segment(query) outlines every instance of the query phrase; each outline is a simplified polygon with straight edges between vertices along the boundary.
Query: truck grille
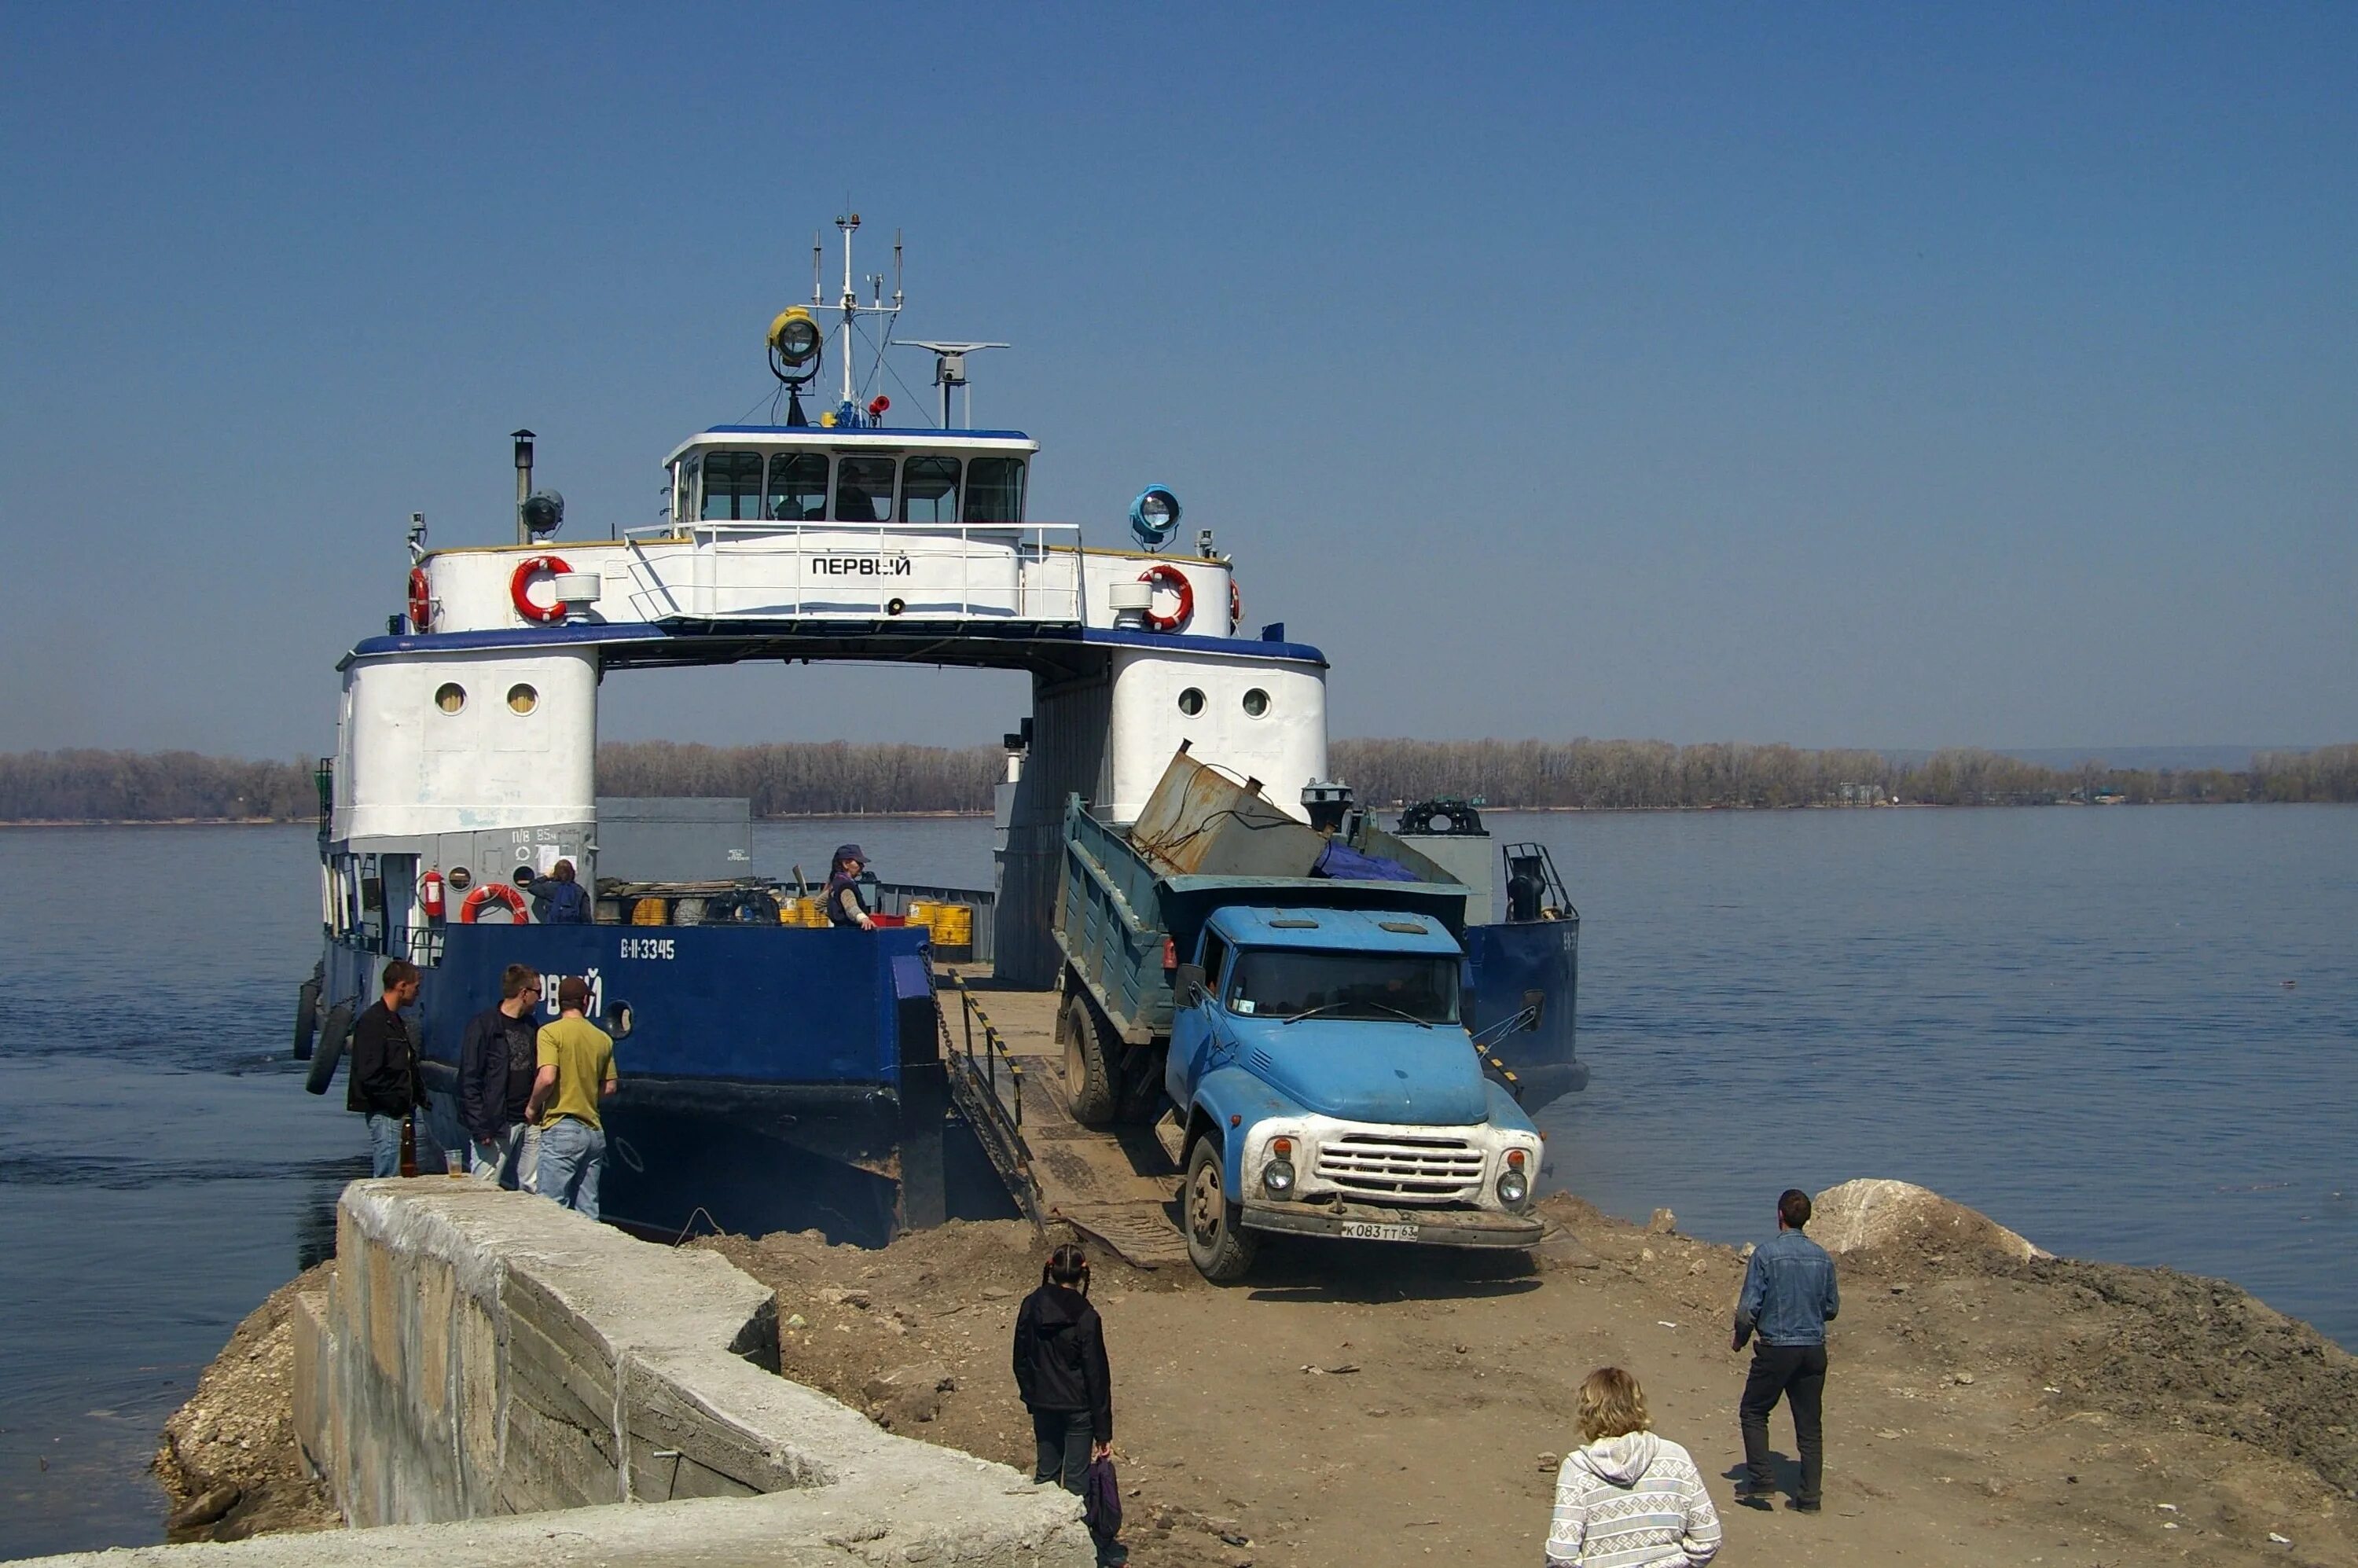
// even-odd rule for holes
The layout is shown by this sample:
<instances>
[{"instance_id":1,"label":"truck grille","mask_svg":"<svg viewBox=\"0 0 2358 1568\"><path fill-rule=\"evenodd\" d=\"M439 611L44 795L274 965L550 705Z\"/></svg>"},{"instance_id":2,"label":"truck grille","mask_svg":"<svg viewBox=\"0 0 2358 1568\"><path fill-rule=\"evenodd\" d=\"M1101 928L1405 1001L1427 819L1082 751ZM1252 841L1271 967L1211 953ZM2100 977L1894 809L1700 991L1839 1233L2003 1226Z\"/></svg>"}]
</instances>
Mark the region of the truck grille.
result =
<instances>
[{"instance_id":1,"label":"truck grille","mask_svg":"<svg viewBox=\"0 0 2358 1568\"><path fill-rule=\"evenodd\" d=\"M1393 1135L1349 1134L1319 1145L1315 1169L1319 1177L1347 1193L1384 1201L1448 1201L1472 1195L1479 1187L1485 1156L1462 1140L1451 1138L1421 1139Z\"/></svg>"}]
</instances>

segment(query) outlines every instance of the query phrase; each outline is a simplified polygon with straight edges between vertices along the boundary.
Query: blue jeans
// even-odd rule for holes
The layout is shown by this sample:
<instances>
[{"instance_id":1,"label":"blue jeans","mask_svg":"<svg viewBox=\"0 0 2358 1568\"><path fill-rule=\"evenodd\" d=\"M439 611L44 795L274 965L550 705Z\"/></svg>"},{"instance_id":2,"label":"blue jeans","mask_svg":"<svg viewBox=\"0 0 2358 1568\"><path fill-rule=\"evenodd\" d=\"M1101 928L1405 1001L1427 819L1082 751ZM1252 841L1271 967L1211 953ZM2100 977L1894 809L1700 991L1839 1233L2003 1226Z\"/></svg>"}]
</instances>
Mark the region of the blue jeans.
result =
<instances>
[{"instance_id":1,"label":"blue jeans","mask_svg":"<svg viewBox=\"0 0 2358 1568\"><path fill-rule=\"evenodd\" d=\"M607 1143L602 1130L568 1115L557 1118L541 1130L537 1178L539 1193L594 1220L599 1217L598 1189Z\"/></svg>"},{"instance_id":2,"label":"blue jeans","mask_svg":"<svg viewBox=\"0 0 2358 1568\"><path fill-rule=\"evenodd\" d=\"M502 1129L497 1138L490 1141L473 1140L471 1173L478 1180L509 1190L535 1191L540 1129L525 1123L513 1123Z\"/></svg>"},{"instance_id":3,"label":"blue jeans","mask_svg":"<svg viewBox=\"0 0 2358 1568\"><path fill-rule=\"evenodd\" d=\"M372 1112L365 1117L373 1162L372 1175L378 1178L399 1176L402 1141L405 1119Z\"/></svg>"}]
</instances>

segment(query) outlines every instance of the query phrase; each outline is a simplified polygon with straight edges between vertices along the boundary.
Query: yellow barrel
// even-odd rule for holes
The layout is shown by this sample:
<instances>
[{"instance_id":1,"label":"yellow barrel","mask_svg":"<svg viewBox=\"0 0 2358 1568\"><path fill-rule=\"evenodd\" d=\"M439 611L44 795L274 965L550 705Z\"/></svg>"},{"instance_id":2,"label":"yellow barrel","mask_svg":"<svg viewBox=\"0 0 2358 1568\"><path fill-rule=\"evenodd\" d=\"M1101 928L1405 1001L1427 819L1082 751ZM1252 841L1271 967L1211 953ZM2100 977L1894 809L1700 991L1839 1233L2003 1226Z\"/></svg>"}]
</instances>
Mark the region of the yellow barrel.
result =
<instances>
[{"instance_id":1,"label":"yellow barrel","mask_svg":"<svg viewBox=\"0 0 2358 1568\"><path fill-rule=\"evenodd\" d=\"M791 897L779 900L779 924L789 926L795 925L797 917L796 911L798 900Z\"/></svg>"},{"instance_id":2,"label":"yellow barrel","mask_svg":"<svg viewBox=\"0 0 2358 1568\"><path fill-rule=\"evenodd\" d=\"M929 929L936 945L945 947L967 947L972 946L974 912L972 906L955 903L937 903L929 906L931 916Z\"/></svg>"},{"instance_id":3,"label":"yellow barrel","mask_svg":"<svg viewBox=\"0 0 2358 1568\"><path fill-rule=\"evenodd\" d=\"M799 905L797 925L808 928L826 928L828 925L823 899L817 895L798 901Z\"/></svg>"},{"instance_id":4,"label":"yellow barrel","mask_svg":"<svg viewBox=\"0 0 2358 1568\"><path fill-rule=\"evenodd\" d=\"M650 925L658 926L667 925L667 902L660 897L650 896L639 899L632 909L631 925L644 926Z\"/></svg>"},{"instance_id":5,"label":"yellow barrel","mask_svg":"<svg viewBox=\"0 0 2358 1568\"><path fill-rule=\"evenodd\" d=\"M907 905L905 914L905 925L910 927L925 928L931 932L935 916L942 906L925 901L912 900Z\"/></svg>"}]
</instances>

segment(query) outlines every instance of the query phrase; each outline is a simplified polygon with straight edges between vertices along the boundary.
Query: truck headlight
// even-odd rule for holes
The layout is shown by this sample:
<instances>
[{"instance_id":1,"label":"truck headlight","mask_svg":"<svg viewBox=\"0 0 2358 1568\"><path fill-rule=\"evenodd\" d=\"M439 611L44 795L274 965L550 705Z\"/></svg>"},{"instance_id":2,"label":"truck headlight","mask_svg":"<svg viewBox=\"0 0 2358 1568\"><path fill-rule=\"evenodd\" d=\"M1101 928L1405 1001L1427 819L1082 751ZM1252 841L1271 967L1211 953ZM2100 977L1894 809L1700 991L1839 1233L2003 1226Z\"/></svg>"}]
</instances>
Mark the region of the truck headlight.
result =
<instances>
[{"instance_id":1,"label":"truck headlight","mask_svg":"<svg viewBox=\"0 0 2358 1568\"><path fill-rule=\"evenodd\" d=\"M1505 1168L1498 1178L1496 1190L1501 1203L1511 1208L1520 1208L1529 1199L1531 1192L1530 1178L1526 1168L1529 1156L1523 1149L1510 1149L1505 1155Z\"/></svg>"},{"instance_id":2,"label":"truck headlight","mask_svg":"<svg viewBox=\"0 0 2358 1568\"><path fill-rule=\"evenodd\" d=\"M1262 1185L1269 1195L1275 1198L1289 1197L1294 1189L1295 1173L1292 1162L1293 1139L1281 1136L1271 1140L1270 1148L1271 1157L1262 1173Z\"/></svg>"}]
</instances>

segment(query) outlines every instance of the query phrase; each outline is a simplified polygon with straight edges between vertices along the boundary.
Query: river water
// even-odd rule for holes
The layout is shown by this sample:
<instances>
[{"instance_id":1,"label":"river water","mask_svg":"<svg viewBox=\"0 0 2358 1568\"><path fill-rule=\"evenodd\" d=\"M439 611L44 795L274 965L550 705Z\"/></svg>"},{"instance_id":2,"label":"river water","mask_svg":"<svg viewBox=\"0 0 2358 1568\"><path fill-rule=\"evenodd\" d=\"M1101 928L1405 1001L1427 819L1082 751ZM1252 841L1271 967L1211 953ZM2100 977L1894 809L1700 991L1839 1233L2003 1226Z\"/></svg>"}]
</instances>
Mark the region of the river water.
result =
<instances>
[{"instance_id":1,"label":"river water","mask_svg":"<svg viewBox=\"0 0 2358 1568\"><path fill-rule=\"evenodd\" d=\"M1580 1041L1594 1083L1544 1113L1552 1182L1631 1217L1670 1206L1688 1233L1736 1241L1765 1230L1777 1191L1872 1174L1914 1180L1983 1209L2057 1252L2223 1275L2358 1347L2358 808L2312 806L1492 816L1496 835L1548 843L1584 914ZM307 1097L287 1051L294 989L316 955L315 839L308 827L0 830L0 1557L159 1540L160 1495L145 1471L159 1427L243 1314L330 1246L333 1195L367 1165L341 1096ZM886 879L988 886L990 831L980 820L872 819L757 827L758 868L819 870L838 841L859 838Z\"/></svg>"}]
</instances>

